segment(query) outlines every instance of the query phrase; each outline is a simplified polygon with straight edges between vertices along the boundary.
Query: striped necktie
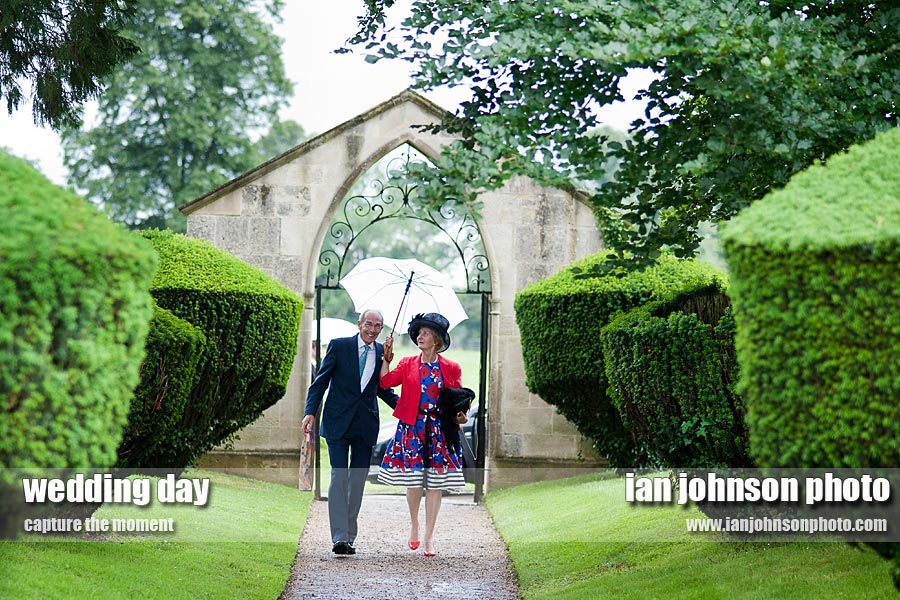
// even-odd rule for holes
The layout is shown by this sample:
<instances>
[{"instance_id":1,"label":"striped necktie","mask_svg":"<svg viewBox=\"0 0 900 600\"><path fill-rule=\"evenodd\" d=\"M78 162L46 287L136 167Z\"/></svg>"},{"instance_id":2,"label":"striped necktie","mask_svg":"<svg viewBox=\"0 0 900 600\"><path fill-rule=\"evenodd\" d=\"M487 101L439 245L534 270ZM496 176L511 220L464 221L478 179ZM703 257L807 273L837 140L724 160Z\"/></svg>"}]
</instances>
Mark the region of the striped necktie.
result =
<instances>
[{"instance_id":1,"label":"striped necktie","mask_svg":"<svg viewBox=\"0 0 900 600\"><path fill-rule=\"evenodd\" d=\"M359 374L361 380L362 378L365 367L369 350L369 346L365 344L364 350L359 359Z\"/></svg>"}]
</instances>

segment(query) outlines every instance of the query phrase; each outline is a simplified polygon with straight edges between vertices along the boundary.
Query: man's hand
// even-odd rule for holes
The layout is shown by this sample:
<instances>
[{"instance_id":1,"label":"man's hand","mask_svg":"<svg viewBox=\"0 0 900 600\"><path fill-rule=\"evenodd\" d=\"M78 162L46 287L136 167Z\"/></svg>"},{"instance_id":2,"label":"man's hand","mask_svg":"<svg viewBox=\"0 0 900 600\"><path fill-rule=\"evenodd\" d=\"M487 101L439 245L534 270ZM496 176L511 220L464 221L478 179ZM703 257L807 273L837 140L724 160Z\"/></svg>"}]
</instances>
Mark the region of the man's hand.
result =
<instances>
[{"instance_id":1,"label":"man's hand","mask_svg":"<svg viewBox=\"0 0 900 600\"><path fill-rule=\"evenodd\" d=\"M314 415L307 415L303 418L301 427L304 434L308 434L311 433L314 419Z\"/></svg>"}]
</instances>

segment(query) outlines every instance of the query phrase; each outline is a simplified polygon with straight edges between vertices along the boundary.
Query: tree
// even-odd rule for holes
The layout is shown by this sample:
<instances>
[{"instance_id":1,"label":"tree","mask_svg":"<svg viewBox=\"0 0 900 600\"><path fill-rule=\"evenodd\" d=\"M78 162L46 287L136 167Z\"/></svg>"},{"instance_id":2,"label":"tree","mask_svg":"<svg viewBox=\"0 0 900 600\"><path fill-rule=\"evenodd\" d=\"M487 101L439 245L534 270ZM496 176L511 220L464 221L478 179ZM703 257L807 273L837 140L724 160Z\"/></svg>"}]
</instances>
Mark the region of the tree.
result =
<instances>
[{"instance_id":1,"label":"tree","mask_svg":"<svg viewBox=\"0 0 900 600\"><path fill-rule=\"evenodd\" d=\"M499 186L514 173L531 176L546 184L601 180L605 161L612 157L621 161L616 179L592 192L592 200L606 228L605 238L623 260L630 249L637 264L645 264L667 246L682 258L694 255L701 221L723 222L752 202L787 182L791 175L885 129L899 125L896 101L900 93L900 6L866 1L765 2L684 0L657 2L622 0L618 2L552 0L521 2L414 0L410 14L399 26L388 27L385 15L394 0L369 0L356 37L347 47L364 47L372 61L396 57L413 62L416 86L426 89L441 85L471 85L472 95L453 118L436 127L462 136L442 155L437 172L424 173L430 197L460 197L476 206L479 192ZM646 103L645 115L631 123L627 141L605 144L605 137L589 135L598 124L597 109L622 99L619 83L633 69L650 69L656 77L638 96Z\"/></svg>"},{"instance_id":2,"label":"tree","mask_svg":"<svg viewBox=\"0 0 900 600\"><path fill-rule=\"evenodd\" d=\"M277 112L293 89L286 76L280 53L281 40L273 32L270 22L263 19L263 12L276 19L281 0L259 0L249 3L236 0L162 0L140 5L128 34L141 46L142 54L104 80L108 87L100 99L96 122L91 128L69 128L62 133L64 161L71 174L71 183L112 217L132 228L157 227L184 228L184 218L174 209L253 166L253 138L277 121Z\"/></svg>"},{"instance_id":3,"label":"tree","mask_svg":"<svg viewBox=\"0 0 900 600\"><path fill-rule=\"evenodd\" d=\"M48 124L55 129L65 125L74 125L80 120L79 109L83 103L96 97L103 90L102 79L139 51L138 46L120 32L134 12L135 0L99 0L88 2L69 0L4 0L0 16L0 97L5 98L8 113L12 114L26 99L28 83L30 87L33 117L36 124Z\"/></svg>"},{"instance_id":4,"label":"tree","mask_svg":"<svg viewBox=\"0 0 900 600\"><path fill-rule=\"evenodd\" d=\"M275 122L266 134L261 137L254 145L249 161L251 167L267 161L281 154L299 144L309 136L300 124L292 120Z\"/></svg>"}]
</instances>

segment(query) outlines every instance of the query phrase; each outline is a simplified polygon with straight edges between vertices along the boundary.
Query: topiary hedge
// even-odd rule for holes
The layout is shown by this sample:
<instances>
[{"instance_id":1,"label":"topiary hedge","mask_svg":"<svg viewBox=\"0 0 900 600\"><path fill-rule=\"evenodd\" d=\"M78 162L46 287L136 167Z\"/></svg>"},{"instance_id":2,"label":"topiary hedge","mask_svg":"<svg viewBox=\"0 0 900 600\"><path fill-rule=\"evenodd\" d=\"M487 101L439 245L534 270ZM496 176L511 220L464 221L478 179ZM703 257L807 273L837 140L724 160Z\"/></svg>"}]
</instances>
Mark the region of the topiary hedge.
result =
<instances>
[{"instance_id":1,"label":"topiary hedge","mask_svg":"<svg viewBox=\"0 0 900 600\"><path fill-rule=\"evenodd\" d=\"M195 377L197 365L206 347L206 338L200 329L177 317L169 311L160 307L154 301L154 313L146 343L146 357L141 367L141 376L131 404L127 425L117 452L117 467L134 469L151 468L174 461L175 456L168 456L181 434L179 427Z\"/></svg>"},{"instance_id":2,"label":"topiary hedge","mask_svg":"<svg viewBox=\"0 0 900 600\"><path fill-rule=\"evenodd\" d=\"M198 363L186 405L175 436L164 454L157 454L155 467L182 467L190 465L202 454L225 441L240 429L253 421L284 395L296 352L302 302L295 294L265 274L205 241L165 231L147 231L142 234L152 242L159 254L160 270L150 289L159 305L202 330L208 341Z\"/></svg>"},{"instance_id":3,"label":"topiary hedge","mask_svg":"<svg viewBox=\"0 0 900 600\"><path fill-rule=\"evenodd\" d=\"M88 203L51 183L27 162L0 152L0 287L0 467L101 467L113 465L133 390L137 385L152 308L148 289L156 269L156 256L150 244L115 224Z\"/></svg>"},{"instance_id":4,"label":"topiary hedge","mask_svg":"<svg viewBox=\"0 0 900 600\"><path fill-rule=\"evenodd\" d=\"M82 199L54 185L28 163L0 151L0 369L0 537L14 537L22 532L23 519L40 515L46 506L24 504L18 476L26 469L41 469L35 475L46 476L47 470L112 466L126 419L133 388L137 384L151 312L151 299L148 289L156 268L156 256L149 244L115 224Z\"/></svg>"},{"instance_id":5,"label":"topiary hedge","mask_svg":"<svg viewBox=\"0 0 900 600\"><path fill-rule=\"evenodd\" d=\"M747 418L754 455L762 466L805 467L893 467L900 464L900 335L900 131L895 129L828 161L827 166L815 166L795 176L789 184L746 209L724 230L724 246L732 275L731 291L738 328L736 343L742 374L739 388L747 403Z\"/></svg>"},{"instance_id":6,"label":"topiary hedge","mask_svg":"<svg viewBox=\"0 0 900 600\"><path fill-rule=\"evenodd\" d=\"M791 467L856 467L883 468L889 473L900 464L900 366L900 285L896 276L900 270L900 130L894 129L793 177L787 186L745 209L723 232L724 247L733 279L731 290L738 327L736 346L743 373L738 387L747 402L747 419L754 456L761 465ZM900 589L900 543L870 543L883 556L893 561L894 585Z\"/></svg>"},{"instance_id":7,"label":"topiary hedge","mask_svg":"<svg viewBox=\"0 0 900 600\"><path fill-rule=\"evenodd\" d=\"M550 404L575 425L614 466L643 466L649 462L649 454L636 443L626 430L615 407L607 396L608 385L600 342L602 329L614 316L676 289L692 289L708 286L717 279L717 271L710 266L694 261L683 262L668 256L661 257L653 267L621 277L614 274L603 276L585 276L607 261L605 251L574 263L551 277L528 286L517 294L515 301L516 320L520 330L528 389Z\"/></svg>"},{"instance_id":8,"label":"topiary hedge","mask_svg":"<svg viewBox=\"0 0 900 600\"><path fill-rule=\"evenodd\" d=\"M614 319L603 331L601 337L606 374L610 383L608 394L627 428L639 444L647 448L659 465L680 468L709 467L751 467L747 444L743 402L734 390L738 373L734 348L734 323L724 279L704 288L672 294L665 298L638 307Z\"/></svg>"}]
</instances>

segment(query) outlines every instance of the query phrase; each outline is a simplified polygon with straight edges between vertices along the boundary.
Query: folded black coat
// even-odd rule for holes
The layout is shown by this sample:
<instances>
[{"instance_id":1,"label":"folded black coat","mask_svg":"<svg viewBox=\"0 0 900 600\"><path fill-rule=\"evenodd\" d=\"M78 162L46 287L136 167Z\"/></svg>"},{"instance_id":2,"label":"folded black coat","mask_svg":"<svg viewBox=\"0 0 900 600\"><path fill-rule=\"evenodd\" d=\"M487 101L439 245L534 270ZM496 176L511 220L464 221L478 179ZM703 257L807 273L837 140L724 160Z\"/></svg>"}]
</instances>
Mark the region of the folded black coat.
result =
<instances>
[{"instance_id":1,"label":"folded black coat","mask_svg":"<svg viewBox=\"0 0 900 600\"><path fill-rule=\"evenodd\" d=\"M445 439L448 445L456 446L460 445L459 432L459 426L455 416L460 412L467 413L476 395L472 389L464 388L443 388L440 392L438 402L440 412L441 424Z\"/></svg>"}]
</instances>

